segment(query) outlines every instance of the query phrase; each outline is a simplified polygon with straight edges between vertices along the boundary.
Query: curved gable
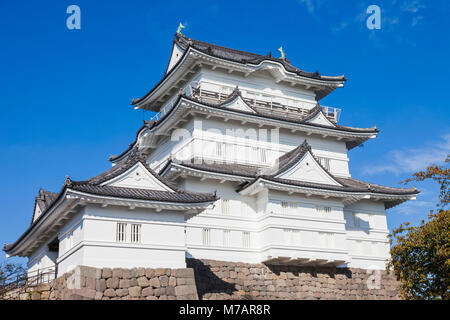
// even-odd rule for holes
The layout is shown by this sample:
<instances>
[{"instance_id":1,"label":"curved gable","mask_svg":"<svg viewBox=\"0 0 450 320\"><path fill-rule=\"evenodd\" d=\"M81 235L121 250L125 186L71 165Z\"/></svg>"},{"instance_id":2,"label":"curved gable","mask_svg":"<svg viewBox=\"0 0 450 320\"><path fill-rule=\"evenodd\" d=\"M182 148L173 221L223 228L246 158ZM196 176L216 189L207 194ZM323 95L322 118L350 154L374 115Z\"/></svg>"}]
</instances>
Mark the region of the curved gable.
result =
<instances>
[{"instance_id":1,"label":"curved gable","mask_svg":"<svg viewBox=\"0 0 450 320\"><path fill-rule=\"evenodd\" d=\"M121 174L109 180L102 183L101 186L108 186L129 188L144 189L162 191L176 192L165 184L159 179L150 172L145 167L141 162L137 162L130 168Z\"/></svg>"},{"instance_id":2,"label":"curved gable","mask_svg":"<svg viewBox=\"0 0 450 320\"><path fill-rule=\"evenodd\" d=\"M254 110L243 100L241 95L240 94L235 96L232 100L221 105L221 107L233 110L241 111L249 113L253 113L256 114L255 110Z\"/></svg>"},{"instance_id":3,"label":"curved gable","mask_svg":"<svg viewBox=\"0 0 450 320\"><path fill-rule=\"evenodd\" d=\"M295 164L285 171L275 176L275 178L283 179L287 180L300 181L339 186L341 185L321 166L309 151L308 151Z\"/></svg>"}]
</instances>

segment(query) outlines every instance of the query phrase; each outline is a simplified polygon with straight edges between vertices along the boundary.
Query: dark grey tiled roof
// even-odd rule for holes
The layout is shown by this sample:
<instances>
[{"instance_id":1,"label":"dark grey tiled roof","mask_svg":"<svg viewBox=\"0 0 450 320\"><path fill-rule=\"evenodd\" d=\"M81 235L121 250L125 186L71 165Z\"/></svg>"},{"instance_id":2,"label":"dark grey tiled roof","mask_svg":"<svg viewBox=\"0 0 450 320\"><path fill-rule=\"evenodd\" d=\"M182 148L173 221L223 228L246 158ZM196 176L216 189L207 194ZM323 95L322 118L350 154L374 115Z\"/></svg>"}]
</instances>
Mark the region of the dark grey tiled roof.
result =
<instances>
[{"instance_id":1,"label":"dark grey tiled roof","mask_svg":"<svg viewBox=\"0 0 450 320\"><path fill-rule=\"evenodd\" d=\"M185 50L185 55L187 47L191 47L205 54L230 61L244 64L257 65L265 60L270 60L282 64L285 70L296 74L303 77L325 81L332 83L346 81L347 79L343 76L324 76L320 75L319 71L313 72L307 72L293 66L288 59L283 59L272 57L271 54L266 55L262 55L224 47L189 38L182 35L176 34L173 41L183 49ZM166 73L162 79L146 94L140 98L132 100L131 104L134 105L142 101L152 93L171 73L175 69L175 65L170 71ZM317 100L321 99L330 93L334 89L317 90ZM183 59L180 57L176 65L180 64Z\"/></svg>"},{"instance_id":2,"label":"dark grey tiled roof","mask_svg":"<svg viewBox=\"0 0 450 320\"><path fill-rule=\"evenodd\" d=\"M180 95L178 100L174 104L175 106L182 97L188 100L205 105L206 106L235 112L249 115L250 116L255 116L287 122L306 125L316 127L330 129L347 132L358 133L378 133L379 131L376 127L368 128L358 128L334 124L334 127L327 126L319 124L308 123L307 121L311 119L317 115L317 113L322 112L322 108L319 103L315 106L305 118L299 118L297 114L289 115L288 112L286 117L284 117L272 114L270 111L264 112L262 108L256 109L248 105L247 106L253 110L256 114L234 109L233 110L225 109L223 106L232 101L238 96L242 96L237 86L234 91L222 102L218 104L213 104L185 95ZM157 121L144 121L145 124L137 131L137 136L141 130L146 127L151 129L159 124L170 116L174 108L173 108L161 118ZM122 157L136 146L137 137L134 142L124 151L120 154L115 156L110 156L109 160L114 161ZM359 145L364 141L355 140L346 142L347 149L349 150Z\"/></svg>"},{"instance_id":3,"label":"dark grey tiled roof","mask_svg":"<svg viewBox=\"0 0 450 320\"><path fill-rule=\"evenodd\" d=\"M333 185L314 183L285 179L276 178L276 176L292 167L303 157L308 150L315 159L310 146L305 139L302 144L289 152L281 156L278 160L278 166L268 169L262 169L256 166L251 166L229 163L219 164L221 163L204 163L198 164L199 160L195 160L197 164L193 164L194 160L183 162L174 162L184 167L209 172L213 172L239 176L252 177L253 181L243 184L238 191L244 189L249 185L255 182L258 178L262 178L271 181L277 182L282 184L328 190L351 192L364 192L393 195L410 195L420 193L416 188L396 188L384 186L366 182L352 178L341 178L333 175L316 160L319 166L332 178L341 185ZM169 162L161 172L165 170L171 162Z\"/></svg>"},{"instance_id":4,"label":"dark grey tiled roof","mask_svg":"<svg viewBox=\"0 0 450 320\"><path fill-rule=\"evenodd\" d=\"M304 187L328 190L351 192L365 192L382 194L397 195L407 195L416 194L420 192L414 188L403 189L399 188L394 188L376 185L351 178L334 178L342 184L342 186L338 186L306 182L287 179L276 178L272 176L264 176L263 174L262 178L275 182L281 183L286 185L290 185Z\"/></svg>"},{"instance_id":5,"label":"dark grey tiled roof","mask_svg":"<svg viewBox=\"0 0 450 320\"><path fill-rule=\"evenodd\" d=\"M274 61L282 64L286 71L295 73L300 76L327 81L344 81L346 80L344 76L330 77L321 75L318 71L311 73L300 69L292 65L288 59L274 58L271 54L265 55L257 54L248 52L225 47L197 40L186 37L182 35L176 34L174 40L175 43L185 50L190 46L206 54L223 59L244 64L250 64L257 65L266 60Z\"/></svg>"},{"instance_id":6,"label":"dark grey tiled roof","mask_svg":"<svg viewBox=\"0 0 450 320\"><path fill-rule=\"evenodd\" d=\"M37 198L36 196L35 204L31 221L31 225L33 223L36 207L36 205L38 205L41 211L41 213L47 210L50 205L55 201L58 196L58 193L47 191L41 188L39 191Z\"/></svg>"},{"instance_id":7,"label":"dark grey tiled roof","mask_svg":"<svg viewBox=\"0 0 450 320\"><path fill-rule=\"evenodd\" d=\"M213 193L209 194L189 192L176 192L162 191L143 189L129 188L119 187L103 186L88 184L76 184L69 187L72 189L78 191L96 195L115 197L120 198L144 200L148 200L162 202L191 203L196 203L209 202L217 200Z\"/></svg>"},{"instance_id":8,"label":"dark grey tiled roof","mask_svg":"<svg viewBox=\"0 0 450 320\"><path fill-rule=\"evenodd\" d=\"M183 199L190 203L194 203L209 202L217 200L215 194L210 193L206 194L191 192L179 189L175 185L161 177L148 166L145 159L135 147L126 157L125 159L108 170L94 177L84 181L74 181L70 180L66 181L66 185L71 189L99 195L109 196L134 199L147 200L177 202L183 202ZM107 186L101 186L101 184L114 178L122 174L134 166L138 161L157 179L173 191L160 191L144 189Z\"/></svg>"},{"instance_id":9,"label":"dark grey tiled roof","mask_svg":"<svg viewBox=\"0 0 450 320\"><path fill-rule=\"evenodd\" d=\"M43 209L41 214L15 243L4 246L4 251L9 251L19 243L34 227L42 218L46 213L64 194L67 189L87 193L93 195L106 196L124 199L149 200L149 201L182 203L193 204L203 204L216 201L218 199L215 193L200 193L181 190L162 178L152 170L148 166L142 156L137 149L127 155L125 159L115 166L99 175L84 181L74 181L67 178L62 189L59 193L46 192L40 189L39 197L43 196L43 198L38 200L47 207ZM101 186L102 183L120 175L140 161L150 173L174 192L133 188L106 186Z\"/></svg>"},{"instance_id":10,"label":"dark grey tiled roof","mask_svg":"<svg viewBox=\"0 0 450 320\"><path fill-rule=\"evenodd\" d=\"M58 193L47 191L41 188L39 191L39 195L36 198L36 200L41 210L44 211L50 206L57 197L58 195Z\"/></svg>"},{"instance_id":11,"label":"dark grey tiled roof","mask_svg":"<svg viewBox=\"0 0 450 320\"><path fill-rule=\"evenodd\" d=\"M182 165L184 167L190 168L198 170L211 172L216 173L227 174L237 176L249 177L250 178L257 176L260 168L256 166L238 164L230 163L224 163L205 161L197 159L191 159L193 160L180 162L181 161L170 160L166 165L160 172L160 173L164 172L167 167L171 164L171 162Z\"/></svg>"}]
</instances>

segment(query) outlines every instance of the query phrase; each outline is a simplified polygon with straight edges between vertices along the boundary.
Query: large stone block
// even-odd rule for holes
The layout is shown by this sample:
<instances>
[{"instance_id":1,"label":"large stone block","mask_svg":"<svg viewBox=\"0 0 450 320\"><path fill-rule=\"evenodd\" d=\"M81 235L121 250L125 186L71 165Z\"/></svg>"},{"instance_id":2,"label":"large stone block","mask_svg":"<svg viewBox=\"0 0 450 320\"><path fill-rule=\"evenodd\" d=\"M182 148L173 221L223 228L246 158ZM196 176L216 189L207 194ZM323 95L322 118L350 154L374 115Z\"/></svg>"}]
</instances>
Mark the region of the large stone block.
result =
<instances>
[{"instance_id":1,"label":"large stone block","mask_svg":"<svg viewBox=\"0 0 450 320\"><path fill-rule=\"evenodd\" d=\"M154 295L154 291L152 287L147 287L142 290L141 295L145 297L149 296L153 296Z\"/></svg>"},{"instance_id":2,"label":"large stone block","mask_svg":"<svg viewBox=\"0 0 450 320\"><path fill-rule=\"evenodd\" d=\"M84 298L90 299L94 299L96 294L96 293L95 289L86 288L82 288L75 291L74 294L78 295Z\"/></svg>"},{"instance_id":3,"label":"large stone block","mask_svg":"<svg viewBox=\"0 0 450 320\"><path fill-rule=\"evenodd\" d=\"M114 268L112 271L112 277L122 278L123 272L124 271L120 268Z\"/></svg>"},{"instance_id":4,"label":"large stone block","mask_svg":"<svg viewBox=\"0 0 450 320\"><path fill-rule=\"evenodd\" d=\"M110 288L106 289L104 292L104 296L107 297L116 297L116 293L114 289Z\"/></svg>"},{"instance_id":5,"label":"large stone block","mask_svg":"<svg viewBox=\"0 0 450 320\"><path fill-rule=\"evenodd\" d=\"M187 295L196 294L197 292L197 290L195 286L193 285L183 285L179 286L176 286L175 289L175 295L178 296L183 296Z\"/></svg>"},{"instance_id":6,"label":"large stone block","mask_svg":"<svg viewBox=\"0 0 450 320\"><path fill-rule=\"evenodd\" d=\"M129 288L129 293L131 297L139 297L141 294L142 288L138 286L134 286L134 287Z\"/></svg>"},{"instance_id":7,"label":"large stone block","mask_svg":"<svg viewBox=\"0 0 450 320\"><path fill-rule=\"evenodd\" d=\"M96 290L101 292L105 291L107 287L106 284L106 280L104 279L98 279L96 280L96 284L95 288Z\"/></svg>"},{"instance_id":8,"label":"large stone block","mask_svg":"<svg viewBox=\"0 0 450 320\"><path fill-rule=\"evenodd\" d=\"M113 289L119 288L119 281L120 281L118 277L113 277L106 280L106 285L108 288L112 288Z\"/></svg>"},{"instance_id":9,"label":"large stone block","mask_svg":"<svg viewBox=\"0 0 450 320\"><path fill-rule=\"evenodd\" d=\"M145 276L142 276L137 279L137 284L141 287L148 287L150 284L148 280Z\"/></svg>"},{"instance_id":10,"label":"large stone block","mask_svg":"<svg viewBox=\"0 0 450 320\"><path fill-rule=\"evenodd\" d=\"M119 288L129 288L130 286L130 280L128 279L120 279L119 284Z\"/></svg>"},{"instance_id":11,"label":"large stone block","mask_svg":"<svg viewBox=\"0 0 450 320\"><path fill-rule=\"evenodd\" d=\"M169 277L166 275L161 276L159 277L160 283L161 286L163 287L167 287L169 282Z\"/></svg>"},{"instance_id":12,"label":"large stone block","mask_svg":"<svg viewBox=\"0 0 450 320\"><path fill-rule=\"evenodd\" d=\"M75 273L88 278L100 279L101 278L102 270L97 268L85 266L77 266L75 269Z\"/></svg>"},{"instance_id":13,"label":"large stone block","mask_svg":"<svg viewBox=\"0 0 450 320\"><path fill-rule=\"evenodd\" d=\"M161 287L161 286L159 278L155 278L157 277L150 279L149 283L153 288L157 288Z\"/></svg>"},{"instance_id":14,"label":"large stone block","mask_svg":"<svg viewBox=\"0 0 450 320\"><path fill-rule=\"evenodd\" d=\"M129 289L125 288L120 288L122 289L116 289L115 292L118 297L123 297L128 295L129 293Z\"/></svg>"},{"instance_id":15,"label":"large stone block","mask_svg":"<svg viewBox=\"0 0 450 320\"><path fill-rule=\"evenodd\" d=\"M172 272L172 276L182 278L194 277L194 270L191 268L182 268L178 269L173 269Z\"/></svg>"},{"instance_id":16,"label":"large stone block","mask_svg":"<svg viewBox=\"0 0 450 320\"><path fill-rule=\"evenodd\" d=\"M112 277L112 269L110 268L103 268L102 271L102 278L105 279Z\"/></svg>"}]
</instances>

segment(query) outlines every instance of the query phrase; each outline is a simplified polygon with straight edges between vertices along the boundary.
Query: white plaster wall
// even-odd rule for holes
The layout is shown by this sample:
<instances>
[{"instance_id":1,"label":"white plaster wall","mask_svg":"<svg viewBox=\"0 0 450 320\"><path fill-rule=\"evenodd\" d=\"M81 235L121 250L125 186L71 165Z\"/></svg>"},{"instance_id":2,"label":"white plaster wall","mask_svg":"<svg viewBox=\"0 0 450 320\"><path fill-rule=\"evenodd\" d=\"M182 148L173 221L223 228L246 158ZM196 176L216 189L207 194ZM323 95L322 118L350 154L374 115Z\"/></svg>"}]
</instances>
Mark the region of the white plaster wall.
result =
<instances>
[{"instance_id":1,"label":"white plaster wall","mask_svg":"<svg viewBox=\"0 0 450 320\"><path fill-rule=\"evenodd\" d=\"M43 280L51 280L53 277L53 272L55 269L55 264L58 254L57 252L50 252L48 249L48 242L47 242L35 251L29 258L27 265L28 270L27 271L28 277L34 277L42 273L47 273L52 272Z\"/></svg>"},{"instance_id":2,"label":"white plaster wall","mask_svg":"<svg viewBox=\"0 0 450 320\"><path fill-rule=\"evenodd\" d=\"M153 169L161 169L171 153L180 161L196 157L212 160L221 160L231 163L245 164L266 167L272 166L279 157L297 147L306 139L311 146L315 156L330 159L330 171L337 176L349 177L347 150L344 142L331 139L325 139L307 135L299 132L292 133L288 130L280 129L278 133L272 129L260 128L249 123L243 124L239 122L230 120L226 122L220 119L212 118L208 119L195 117L182 126L189 134L183 139L172 141L171 137L165 138L154 152L149 155L148 162ZM222 143L222 155L218 155L217 143ZM261 155L263 149L266 156Z\"/></svg>"},{"instance_id":3,"label":"white plaster wall","mask_svg":"<svg viewBox=\"0 0 450 320\"><path fill-rule=\"evenodd\" d=\"M73 247L67 251L63 251L59 259L59 270L60 274L68 271L77 265L83 265L97 267L121 267L125 268L142 267L156 267L179 268L185 267L185 250L184 213L176 211L162 211L158 213L152 209L137 209L131 210L125 207L117 207L113 206L104 208L100 206L88 205L83 211L67 225L62 235L60 248L64 250L68 241L67 236L73 229L78 236L74 238ZM117 242L116 238L117 222L127 223L126 242ZM131 243L131 224L141 224L141 243Z\"/></svg>"},{"instance_id":4,"label":"white plaster wall","mask_svg":"<svg viewBox=\"0 0 450 320\"><path fill-rule=\"evenodd\" d=\"M378 269L385 269L386 260L390 257L389 251L390 249L389 241L387 237L389 233L387 226L386 211L382 202L377 202L365 200L345 207L344 211L346 221L347 243L350 250L351 263L350 266L355 266L363 268ZM356 213L359 220L359 226L355 226L354 213Z\"/></svg>"},{"instance_id":5,"label":"white plaster wall","mask_svg":"<svg viewBox=\"0 0 450 320\"><path fill-rule=\"evenodd\" d=\"M246 78L242 77L241 75L224 72L217 69L213 71L208 69L203 69L194 77L193 82L201 82L207 90L209 83L212 89L217 88L211 84L223 85L234 88L238 85L240 90L245 92L247 90L255 91L259 93L279 97L286 97L290 99L294 99L301 103L303 108L313 108L316 104L314 92L291 87L283 84L277 84L271 76L261 73L257 75L250 75Z\"/></svg>"}]
</instances>

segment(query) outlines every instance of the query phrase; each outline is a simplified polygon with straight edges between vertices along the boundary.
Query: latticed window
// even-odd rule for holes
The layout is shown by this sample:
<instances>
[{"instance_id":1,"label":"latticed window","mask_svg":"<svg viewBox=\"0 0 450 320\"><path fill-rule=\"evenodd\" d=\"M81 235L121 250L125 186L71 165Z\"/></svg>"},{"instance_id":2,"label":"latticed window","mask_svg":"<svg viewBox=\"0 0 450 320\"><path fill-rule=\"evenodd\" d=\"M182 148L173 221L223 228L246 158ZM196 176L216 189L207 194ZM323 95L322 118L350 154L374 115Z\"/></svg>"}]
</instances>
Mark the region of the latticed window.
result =
<instances>
[{"instance_id":1,"label":"latticed window","mask_svg":"<svg viewBox=\"0 0 450 320\"><path fill-rule=\"evenodd\" d=\"M117 223L116 236L116 241L119 242L125 242L126 240L126 230L127 224L125 223Z\"/></svg>"},{"instance_id":2,"label":"latticed window","mask_svg":"<svg viewBox=\"0 0 450 320\"><path fill-rule=\"evenodd\" d=\"M243 232L242 236L243 242L243 247L246 248L250 248L250 233L248 232Z\"/></svg>"},{"instance_id":3,"label":"latticed window","mask_svg":"<svg viewBox=\"0 0 450 320\"><path fill-rule=\"evenodd\" d=\"M230 234L231 234L230 230L223 230L223 246L225 247L229 247L230 245Z\"/></svg>"},{"instance_id":4,"label":"latticed window","mask_svg":"<svg viewBox=\"0 0 450 320\"><path fill-rule=\"evenodd\" d=\"M131 242L134 243L140 243L141 241L141 224L132 224L131 227Z\"/></svg>"},{"instance_id":5,"label":"latticed window","mask_svg":"<svg viewBox=\"0 0 450 320\"><path fill-rule=\"evenodd\" d=\"M282 201L281 203L282 209L282 213L287 214L294 214L297 208L298 210L299 206L299 203L295 202Z\"/></svg>"},{"instance_id":6,"label":"latticed window","mask_svg":"<svg viewBox=\"0 0 450 320\"><path fill-rule=\"evenodd\" d=\"M321 232L320 231L319 236L321 240L322 247L326 248L330 248L334 247L334 234L332 233L325 232Z\"/></svg>"},{"instance_id":7,"label":"latticed window","mask_svg":"<svg viewBox=\"0 0 450 320\"><path fill-rule=\"evenodd\" d=\"M316 211L318 214L331 213L332 209L331 207L323 206L316 206Z\"/></svg>"},{"instance_id":8,"label":"latticed window","mask_svg":"<svg viewBox=\"0 0 450 320\"><path fill-rule=\"evenodd\" d=\"M330 169L330 160L329 158L319 157L318 158L318 159L322 166L329 171Z\"/></svg>"},{"instance_id":9,"label":"latticed window","mask_svg":"<svg viewBox=\"0 0 450 320\"><path fill-rule=\"evenodd\" d=\"M267 161L267 150L262 148L260 150L260 161L264 163L268 162Z\"/></svg>"},{"instance_id":10,"label":"latticed window","mask_svg":"<svg viewBox=\"0 0 450 320\"><path fill-rule=\"evenodd\" d=\"M229 200L225 199L222 199L222 214L225 215L229 215L230 210L229 209Z\"/></svg>"},{"instance_id":11,"label":"latticed window","mask_svg":"<svg viewBox=\"0 0 450 320\"><path fill-rule=\"evenodd\" d=\"M283 230L284 234L285 243L289 245L300 245L301 238L300 237L300 230L289 229L285 229Z\"/></svg>"},{"instance_id":12,"label":"latticed window","mask_svg":"<svg viewBox=\"0 0 450 320\"><path fill-rule=\"evenodd\" d=\"M225 143L221 142L217 142L216 145L216 155L220 157L224 156L226 145Z\"/></svg>"},{"instance_id":13,"label":"latticed window","mask_svg":"<svg viewBox=\"0 0 450 320\"><path fill-rule=\"evenodd\" d=\"M207 246L211 244L211 230L208 228L204 228L202 231L202 233L203 245Z\"/></svg>"}]
</instances>

